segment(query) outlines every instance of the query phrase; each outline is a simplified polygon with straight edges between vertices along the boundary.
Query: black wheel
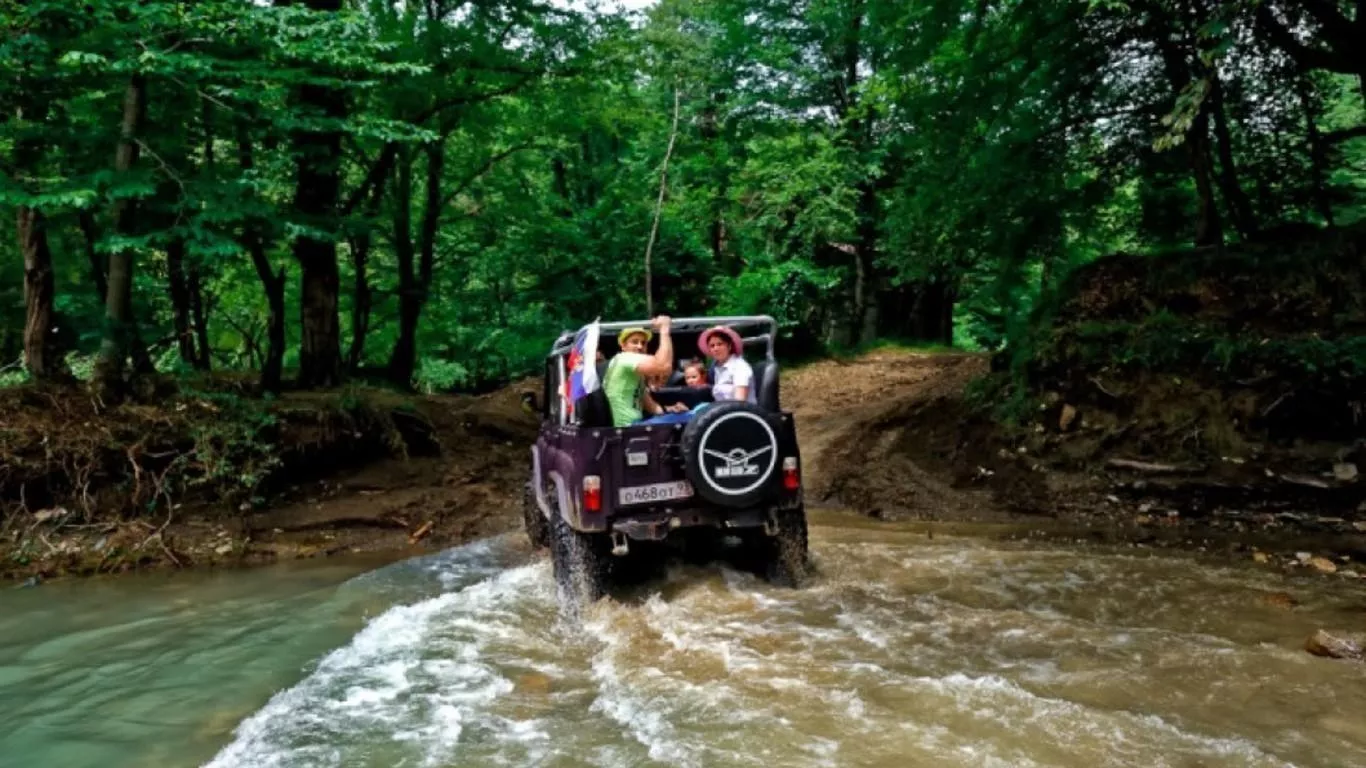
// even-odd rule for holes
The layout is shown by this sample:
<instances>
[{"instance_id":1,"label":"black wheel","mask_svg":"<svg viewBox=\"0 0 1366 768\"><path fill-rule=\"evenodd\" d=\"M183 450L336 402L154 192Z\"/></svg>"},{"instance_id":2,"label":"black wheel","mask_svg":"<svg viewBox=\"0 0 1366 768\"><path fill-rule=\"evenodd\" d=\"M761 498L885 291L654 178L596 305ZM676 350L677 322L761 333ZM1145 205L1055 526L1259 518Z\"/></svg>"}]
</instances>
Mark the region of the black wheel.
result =
<instances>
[{"instance_id":1,"label":"black wheel","mask_svg":"<svg viewBox=\"0 0 1366 768\"><path fill-rule=\"evenodd\" d=\"M533 487L529 482L524 489L522 511L525 531L531 544L534 549L547 547L550 542L550 532L548 523L537 501Z\"/></svg>"},{"instance_id":2,"label":"black wheel","mask_svg":"<svg viewBox=\"0 0 1366 768\"><path fill-rule=\"evenodd\" d=\"M731 508L751 507L772 495L781 481L778 435L782 427L772 415L747 402L730 401L711 405L699 413L684 429L681 444L687 478L699 496L710 503Z\"/></svg>"},{"instance_id":3,"label":"black wheel","mask_svg":"<svg viewBox=\"0 0 1366 768\"><path fill-rule=\"evenodd\" d=\"M604 595L607 581L611 555L609 537L604 534L589 534L574 530L559 512L557 504L551 504L552 515L549 522L553 572L562 597L572 602L591 603Z\"/></svg>"},{"instance_id":4,"label":"black wheel","mask_svg":"<svg viewBox=\"0 0 1366 768\"><path fill-rule=\"evenodd\" d=\"M802 586L809 574L809 554L807 521L803 508L777 512L777 535L770 536L762 529L748 531L743 540L748 551L757 562L765 578L772 583L793 588Z\"/></svg>"}]
</instances>

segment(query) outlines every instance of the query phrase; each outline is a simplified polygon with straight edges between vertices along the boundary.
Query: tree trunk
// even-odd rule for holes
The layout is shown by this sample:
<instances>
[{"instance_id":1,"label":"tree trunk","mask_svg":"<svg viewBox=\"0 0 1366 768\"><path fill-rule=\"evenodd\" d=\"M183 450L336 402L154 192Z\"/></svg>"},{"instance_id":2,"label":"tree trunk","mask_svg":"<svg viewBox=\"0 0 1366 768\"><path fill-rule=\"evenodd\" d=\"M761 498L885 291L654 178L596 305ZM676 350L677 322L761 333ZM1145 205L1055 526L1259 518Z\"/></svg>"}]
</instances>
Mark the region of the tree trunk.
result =
<instances>
[{"instance_id":1,"label":"tree trunk","mask_svg":"<svg viewBox=\"0 0 1366 768\"><path fill-rule=\"evenodd\" d=\"M713 263L724 275L735 277L740 273L742 266L729 245L729 235L725 220L729 183L729 170L726 163L726 143L722 138L720 110L727 102L727 94L717 91L712 93L702 112L699 131L707 150L711 166L711 179L713 184L709 206L708 239Z\"/></svg>"},{"instance_id":2,"label":"tree trunk","mask_svg":"<svg viewBox=\"0 0 1366 768\"><path fill-rule=\"evenodd\" d=\"M83 235L87 260L90 267L93 287L101 304L105 302L108 292L106 259L97 251L98 233L94 215L90 210L81 210L78 216L79 227Z\"/></svg>"},{"instance_id":3,"label":"tree trunk","mask_svg":"<svg viewBox=\"0 0 1366 768\"><path fill-rule=\"evenodd\" d=\"M104 334L94 375L97 387L111 397L116 397L124 391L123 375L127 358L137 339L137 332L133 322L131 302L132 295L133 251L126 246L122 246L108 256L108 285ZM124 175L136 166L139 155L139 135L142 129L146 110L144 76L135 73L126 85L119 143L116 153L115 171ZM114 205L115 229L122 236L130 238L136 231L137 205L133 198L120 198Z\"/></svg>"},{"instance_id":4,"label":"tree trunk","mask_svg":"<svg viewBox=\"0 0 1366 768\"><path fill-rule=\"evenodd\" d=\"M420 316L417 277L414 269L416 256L411 227L413 187L412 156L408 151L402 151L397 165L394 194L393 239L397 264L399 313L398 333L388 366L388 376L393 385L411 387L416 355L416 328Z\"/></svg>"},{"instance_id":5,"label":"tree trunk","mask_svg":"<svg viewBox=\"0 0 1366 768\"><path fill-rule=\"evenodd\" d=\"M1197 247L1223 245L1222 225L1215 199L1212 164L1209 148L1209 127L1210 99L1204 99L1183 139L1197 194L1197 211L1195 224L1194 243ZM1175 21L1155 8L1151 20L1151 37L1163 61L1165 71L1174 93L1178 98L1192 82L1192 77L1184 31L1178 29Z\"/></svg>"},{"instance_id":6,"label":"tree trunk","mask_svg":"<svg viewBox=\"0 0 1366 768\"><path fill-rule=\"evenodd\" d=\"M338 313L339 276L335 241L303 234L294 241L293 253L301 268L301 338L299 384L305 387L331 387L341 383L340 328ZM296 213L309 227L327 230L335 228L341 185L342 135L338 130L308 131L299 129L293 139L297 159L297 181L293 205ZM340 120L346 117L345 93L331 87L312 83L299 86L297 103L329 120ZM335 12L341 9L341 0L306 0L305 5L312 11Z\"/></svg>"},{"instance_id":7,"label":"tree trunk","mask_svg":"<svg viewBox=\"0 0 1366 768\"><path fill-rule=\"evenodd\" d=\"M205 301L203 286L203 264L196 258L188 265L187 276L187 286L190 308L190 317L195 334L197 353L194 363L197 369L207 371L211 369L212 363L207 324L209 309ZM201 123L203 130L203 162L206 173L211 179L216 173L216 162L214 120L214 106L210 100L200 97Z\"/></svg>"},{"instance_id":8,"label":"tree trunk","mask_svg":"<svg viewBox=\"0 0 1366 768\"><path fill-rule=\"evenodd\" d=\"M395 216L396 240L401 223L406 244L395 250L399 252L406 250L406 256L400 255L400 290L399 335L389 365L389 380L398 386L409 387L416 369L417 346L416 337L422 312L429 297L434 268L435 244L443 204L442 185L445 163L444 131L443 139L430 144L425 149L427 160L424 212L419 233L417 275L412 275L414 250L410 234L412 185L411 162L405 162L406 172L401 170L399 184L402 222Z\"/></svg>"},{"instance_id":9,"label":"tree trunk","mask_svg":"<svg viewBox=\"0 0 1366 768\"><path fill-rule=\"evenodd\" d=\"M1224 241L1222 223L1215 199L1212 164L1209 146L1208 111L1202 107L1201 112L1193 122L1185 140L1197 190L1197 216L1194 239L1196 247L1211 246L1222 246Z\"/></svg>"},{"instance_id":10,"label":"tree trunk","mask_svg":"<svg viewBox=\"0 0 1366 768\"><path fill-rule=\"evenodd\" d=\"M17 210L17 239L24 266L24 291L26 318L23 336L24 362L30 376L39 381L64 379L69 376L54 326L55 281L45 216L40 209L20 205ZM25 130L14 143L13 162L16 179L27 186L28 177L37 175L45 142ZM21 125L26 122L38 126L46 120L48 111L45 103L20 105L14 112Z\"/></svg>"},{"instance_id":11,"label":"tree trunk","mask_svg":"<svg viewBox=\"0 0 1366 768\"><path fill-rule=\"evenodd\" d=\"M854 344L868 343L876 337L878 325L878 293L883 282L876 267L878 228L877 179L867 178L858 184L857 221L853 251L854 281L851 298L848 335ZM859 65L862 58L863 25L866 9L864 0L854 0L850 3L848 23L843 35L839 63L842 74L839 82L840 90L834 101L843 127L843 140L860 161L866 159L872 136L872 117L861 114L858 100L859 88Z\"/></svg>"},{"instance_id":12,"label":"tree trunk","mask_svg":"<svg viewBox=\"0 0 1366 768\"><path fill-rule=\"evenodd\" d=\"M348 370L353 374L359 374L364 358L365 338L370 328L370 318L373 302L373 292L368 281L368 268L369 256L373 243L373 228L380 211L380 205L398 153L397 144L387 145L373 169L374 176L373 183L362 187L352 199L356 205L362 205L363 222L361 231L350 239L350 247L353 270L352 335L347 357ZM348 205L342 212L347 215L354 206Z\"/></svg>"},{"instance_id":13,"label":"tree trunk","mask_svg":"<svg viewBox=\"0 0 1366 768\"><path fill-rule=\"evenodd\" d=\"M352 336L348 354L348 369L353 374L358 373L363 359L365 338L369 328L369 322L372 299L372 293L368 281L368 257L372 239L371 233L367 230L351 239L351 248L354 282L352 309Z\"/></svg>"},{"instance_id":14,"label":"tree trunk","mask_svg":"<svg viewBox=\"0 0 1366 768\"><path fill-rule=\"evenodd\" d=\"M1255 238L1258 229L1249 198L1241 187L1234 158L1231 133L1229 129L1223 86L1217 68L1212 66L1208 72L1210 80L1210 109L1214 122L1214 132L1220 167L1219 178L1220 187L1240 237L1245 241Z\"/></svg>"},{"instance_id":15,"label":"tree trunk","mask_svg":"<svg viewBox=\"0 0 1366 768\"><path fill-rule=\"evenodd\" d=\"M39 381L63 380L69 376L54 329L53 305L55 293L55 285L50 247L48 242L45 218L40 210L20 205L17 217L18 238L24 264L24 292L26 308L26 319L24 331L24 362L30 376Z\"/></svg>"},{"instance_id":16,"label":"tree trunk","mask_svg":"<svg viewBox=\"0 0 1366 768\"><path fill-rule=\"evenodd\" d=\"M1296 90L1306 125L1306 136L1311 164L1311 178L1314 206L1329 228L1335 226L1333 207L1327 190L1328 168L1326 146L1317 123L1318 116L1307 76L1302 73L1296 76Z\"/></svg>"},{"instance_id":17,"label":"tree trunk","mask_svg":"<svg viewBox=\"0 0 1366 768\"><path fill-rule=\"evenodd\" d=\"M185 365L195 366L197 357L190 319L190 300L184 264L186 247L183 238L175 237L167 247L167 264L169 291L173 313L173 326L180 359Z\"/></svg>"},{"instance_id":18,"label":"tree trunk","mask_svg":"<svg viewBox=\"0 0 1366 768\"><path fill-rule=\"evenodd\" d=\"M914 336L917 340L952 346L953 342L953 317L956 300L956 287L948 281L940 280L932 280L917 284L916 297L913 307Z\"/></svg>"},{"instance_id":19,"label":"tree trunk","mask_svg":"<svg viewBox=\"0 0 1366 768\"><path fill-rule=\"evenodd\" d=\"M208 309L204 298L201 268L198 264L191 264L187 271L187 285L190 308L190 319L195 335L197 355L193 362L196 369L204 371L210 370L212 365L207 324Z\"/></svg>"},{"instance_id":20,"label":"tree trunk","mask_svg":"<svg viewBox=\"0 0 1366 768\"><path fill-rule=\"evenodd\" d=\"M878 218L876 190L872 179L860 184L859 192L857 238L855 260L854 315L852 321L856 330L856 343L863 344L872 342L877 336L879 310L877 296L883 284L876 265Z\"/></svg>"},{"instance_id":21,"label":"tree trunk","mask_svg":"<svg viewBox=\"0 0 1366 768\"><path fill-rule=\"evenodd\" d=\"M267 331L267 349L262 366L260 382L263 391L274 393L281 391L282 367L285 343L285 304L284 293L286 273L282 267L278 272L273 270L267 253L265 229L259 219L251 218L243 226L242 241L250 256L267 301L268 308ZM243 120L237 127L238 162L243 171L250 172L254 167L254 155L247 124Z\"/></svg>"}]
</instances>

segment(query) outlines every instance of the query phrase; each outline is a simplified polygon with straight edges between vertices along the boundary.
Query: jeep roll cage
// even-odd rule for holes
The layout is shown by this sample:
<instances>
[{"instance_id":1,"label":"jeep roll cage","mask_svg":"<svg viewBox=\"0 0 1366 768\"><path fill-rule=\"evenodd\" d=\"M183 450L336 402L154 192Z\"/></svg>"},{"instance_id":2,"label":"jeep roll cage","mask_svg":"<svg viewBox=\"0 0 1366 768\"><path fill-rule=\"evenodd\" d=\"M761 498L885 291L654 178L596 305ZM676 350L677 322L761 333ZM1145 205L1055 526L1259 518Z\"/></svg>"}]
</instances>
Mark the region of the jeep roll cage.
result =
<instances>
[{"instance_id":1,"label":"jeep roll cage","mask_svg":"<svg viewBox=\"0 0 1366 768\"><path fill-rule=\"evenodd\" d=\"M763 351L763 361L770 363L775 362L774 350L777 333L777 321L770 315L728 316L673 318L671 322L671 334L676 337L683 336L696 337L709 328L719 325L729 326L739 334L746 351L760 346ZM576 331L565 330L557 337L545 359L544 391L541 406L543 416L564 424L569 423L568 416L560 406L558 396L568 375L566 360L573 348L577 335L591 324L586 324ZM616 334L625 329L634 327L651 328L651 320L600 322L599 349L616 350ZM678 354L676 349L676 362L693 356L688 353Z\"/></svg>"},{"instance_id":2,"label":"jeep roll cage","mask_svg":"<svg viewBox=\"0 0 1366 768\"><path fill-rule=\"evenodd\" d=\"M774 342L777 332L777 320L767 315L750 316L731 316L678 318L672 319L671 332L676 335L689 334L699 334L711 327L718 325L730 326L740 334L747 347L752 342L763 342L765 346L765 359L774 360ZM651 328L651 320L606 322L598 324L604 340L610 338L615 345L615 334L628 328L636 327ZM547 359L565 356L572 350L577 333L588 327L588 323L576 331L563 331L552 346ZM749 337L745 336L745 329L761 329L762 334Z\"/></svg>"}]
</instances>

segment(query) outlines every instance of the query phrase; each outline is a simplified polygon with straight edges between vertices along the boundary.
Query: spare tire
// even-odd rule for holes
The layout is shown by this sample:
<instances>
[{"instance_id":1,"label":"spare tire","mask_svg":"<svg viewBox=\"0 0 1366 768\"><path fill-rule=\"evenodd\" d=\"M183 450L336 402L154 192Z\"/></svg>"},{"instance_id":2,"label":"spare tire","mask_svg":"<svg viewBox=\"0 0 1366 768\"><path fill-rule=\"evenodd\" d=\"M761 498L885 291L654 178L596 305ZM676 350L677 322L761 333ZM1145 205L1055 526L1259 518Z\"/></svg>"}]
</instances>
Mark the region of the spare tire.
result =
<instances>
[{"instance_id":1,"label":"spare tire","mask_svg":"<svg viewBox=\"0 0 1366 768\"><path fill-rule=\"evenodd\" d=\"M737 508L751 506L772 494L781 478L778 436L780 427L774 417L756 405L741 400L713 404L702 410L688 424L683 433L681 444L687 477L697 494L705 500L718 505Z\"/></svg>"}]
</instances>

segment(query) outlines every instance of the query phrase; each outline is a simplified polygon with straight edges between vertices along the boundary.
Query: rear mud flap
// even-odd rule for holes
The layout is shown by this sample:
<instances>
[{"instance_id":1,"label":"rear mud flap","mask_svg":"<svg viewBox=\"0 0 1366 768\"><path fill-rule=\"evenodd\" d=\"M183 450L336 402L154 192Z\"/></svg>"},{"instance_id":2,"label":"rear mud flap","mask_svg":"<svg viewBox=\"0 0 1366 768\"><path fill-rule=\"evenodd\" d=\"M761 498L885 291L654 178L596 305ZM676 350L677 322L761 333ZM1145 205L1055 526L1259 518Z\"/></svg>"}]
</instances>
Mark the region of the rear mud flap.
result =
<instances>
[{"instance_id":1,"label":"rear mud flap","mask_svg":"<svg viewBox=\"0 0 1366 768\"><path fill-rule=\"evenodd\" d=\"M779 532L779 525L776 509L769 509L763 523L763 527L765 535L771 537L777 536Z\"/></svg>"}]
</instances>

